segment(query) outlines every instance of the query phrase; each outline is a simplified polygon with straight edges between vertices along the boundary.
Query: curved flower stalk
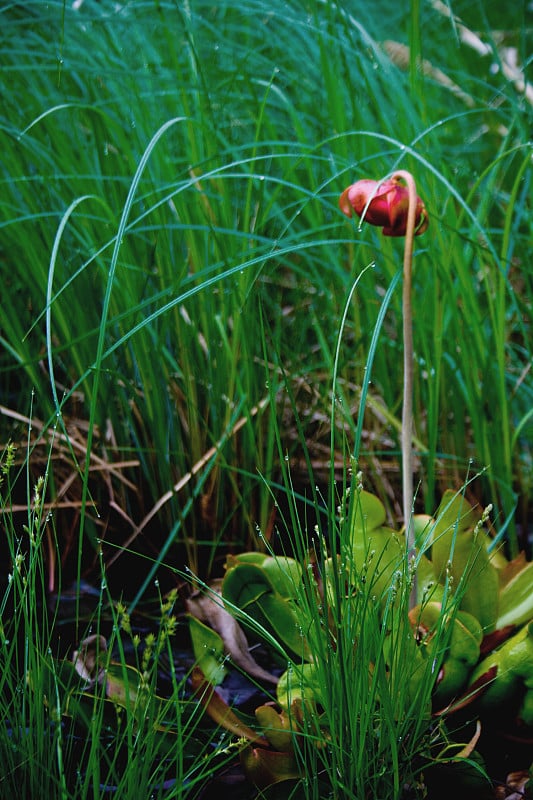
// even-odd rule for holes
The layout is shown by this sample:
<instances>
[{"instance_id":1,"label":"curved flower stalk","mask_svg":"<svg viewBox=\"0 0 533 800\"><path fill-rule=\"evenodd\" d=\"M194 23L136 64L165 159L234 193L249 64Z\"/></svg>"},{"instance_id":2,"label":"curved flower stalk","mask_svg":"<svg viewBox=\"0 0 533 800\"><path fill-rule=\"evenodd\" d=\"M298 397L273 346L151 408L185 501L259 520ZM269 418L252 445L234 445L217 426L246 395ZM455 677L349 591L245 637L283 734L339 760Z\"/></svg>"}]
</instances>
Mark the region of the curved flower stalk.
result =
<instances>
[{"instance_id":1,"label":"curved flower stalk","mask_svg":"<svg viewBox=\"0 0 533 800\"><path fill-rule=\"evenodd\" d=\"M422 234L428 227L429 219L423 202L417 194L415 181L411 173L400 169L389 178L380 182L367 179L360 180L346 188L339 198L340 209L350 218L354 213L371 224L381 227L385 236L405 236L403 268L403 295L402 299L403 315L404 377L401 442L402 456L403 511L409 551L414 552L414 531L411 521L413 502L413 466L412 443L413 416L412 411L413 377L413 354L411 288L413 245L414 236ZM416 587L413 587L413 602L416 597Z\"/></svg>"}]
</instances>

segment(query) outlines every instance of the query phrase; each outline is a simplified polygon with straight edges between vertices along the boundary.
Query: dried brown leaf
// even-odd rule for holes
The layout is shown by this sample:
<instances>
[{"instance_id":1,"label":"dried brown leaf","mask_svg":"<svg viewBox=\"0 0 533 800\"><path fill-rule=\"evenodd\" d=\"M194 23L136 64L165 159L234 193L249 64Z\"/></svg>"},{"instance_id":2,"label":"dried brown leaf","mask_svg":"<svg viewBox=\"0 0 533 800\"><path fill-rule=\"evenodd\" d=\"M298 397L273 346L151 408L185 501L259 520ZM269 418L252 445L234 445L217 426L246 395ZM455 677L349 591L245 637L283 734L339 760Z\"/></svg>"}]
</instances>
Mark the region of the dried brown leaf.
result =
<instances>
[{"instance_id":1,"label":"dried brown leaf","mask_svg":"<svg viewBox=\"0 0 533 800\"><path fill-rule=\"evenodd\" d=\"M221 593L221 581L214 581L210 586L211 594L197 593L185 601L187 611L201 621L213 628L222 639L226 651L230 656L234 664L240 667L244 672L260 681L275 685L278 683L278 678L261 667L250 654L248 641L241 627L228 611L224 608Z\"/></svg>"}]
</instances>

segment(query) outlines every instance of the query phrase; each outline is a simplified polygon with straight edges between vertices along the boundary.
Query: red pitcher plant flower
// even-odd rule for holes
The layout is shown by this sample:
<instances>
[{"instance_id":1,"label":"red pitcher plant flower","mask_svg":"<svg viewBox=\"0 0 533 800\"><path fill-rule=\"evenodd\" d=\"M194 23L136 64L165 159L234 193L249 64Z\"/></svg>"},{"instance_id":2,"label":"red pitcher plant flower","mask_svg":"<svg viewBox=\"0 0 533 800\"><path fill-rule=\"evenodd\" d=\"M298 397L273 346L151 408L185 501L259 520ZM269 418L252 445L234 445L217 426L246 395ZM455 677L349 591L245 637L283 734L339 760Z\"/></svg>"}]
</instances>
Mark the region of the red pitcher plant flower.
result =
<instances>
[{"instance_id":1,"label":"red pitcher plant flower","mask_svg":"<svg viewBox=\"0 0 533 800\"><path fill-rule=\"evenodd\" d=\"M411 286L414 236L421 234L428 228L429 220L425 205L418 195L414 178L408 171L400 170L382 181L363 179L347 187L339 197L340 210L350 218L354 213L361 219L381 228L384 236L405 237L403 265L403 287L402 302L403 316L404 376L401 438L403 506L405 531L410 557L415 559L415 539L412 521L413 503L413 414L412 407L413 385L413 344ZM414 571L410 602L411 607L415 607L417 598L416 571Z\"/></svg>"},{"instance_id":2,"label":"red pitcher plant flower","mask_svg":"<svg viewBox=\"0 0 533 800\"><path fill-rule=\"evenodd\" d=\"M370 224L381 227L384 235L391 236L405 236L407 229L407 221L409 206L409 190L396 175L381 182L369 179L362 179L347 187L341 195L339 201L339 206L343 213L350 217L355 213ZM415 235L421 235L428 227L428 216L423 201L416 196Z\"/></svg>"}]
</instances>

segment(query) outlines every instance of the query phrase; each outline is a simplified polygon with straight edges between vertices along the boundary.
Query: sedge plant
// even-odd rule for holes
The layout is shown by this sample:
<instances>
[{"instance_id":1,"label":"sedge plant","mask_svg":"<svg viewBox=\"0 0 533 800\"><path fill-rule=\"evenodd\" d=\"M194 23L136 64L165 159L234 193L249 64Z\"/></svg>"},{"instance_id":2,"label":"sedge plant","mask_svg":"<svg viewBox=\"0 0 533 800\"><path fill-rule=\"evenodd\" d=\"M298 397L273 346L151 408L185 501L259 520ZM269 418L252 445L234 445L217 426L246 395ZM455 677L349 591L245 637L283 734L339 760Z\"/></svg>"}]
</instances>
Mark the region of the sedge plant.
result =
<instances>
[{"instance_id":1,"label":"sedge plant","mask_svg":"<svg viewBox=\"0 0 533 800\"><path fill-rule=\"evenodd\" d=\"M312 531L307 526L315 505L295 495L287 465L285 475L288 506L286 515L280 511L280 526L285 528L285 550L277 554L268 543L266 552L229 555L221 589L202 588L211 599L211 616L204 605L201 619L214 622L216 633L196 621L191 627L199 667L203 672L203 701L208 713L241 738L241 760L247 777L261 789L282 782L290 782L289 796L320 800L327 797L356 798L369 795L395 798L425 796L425 775L446 751L450 760L457 756L464 765L474 745L447 745L445 722L432 719L432 695L450 640L450 624L462 594L452 594L445 584L441 613L431 629L431 646L417 640L408 612L412 576L400 533L382 526L386 511L377 499L363 490L361 474L331 514L324 507ZM215 611L221 605L241 624L253 641L260 640L282 670L273 698L256 709L255 726L243 728L227 705L206 685L222 683L231 665L253 675L235 648L235 635ZM486 779L473 763L472 773L481 785Z\"/></svg>"},{"instance_id":2,"label":"sedge plant","mask_svg":"<svg viewBox=\"0 0 533 800\"><path fill-rule=\"evenodd\" d=\"M385 526L385 511L379 500L363 490L363 474L349 474L357 465L352 455L345 460L352 466L331 489L335 504L328 506L317 489L306 444L302 442L309 466L309 498L297 496L279 432L277 440L283 472L286 502L277 504L281 538L264 539L267 554L247 553L229 556L220 591L202 587L215 606L222 604L254 639L258 639L269 647L275 665L281 657L282 671L273 700L256 711L258 729L245 731L241 758L246 775L261 788L284 780L292 783L291 796L317 800L329 797L383 796L401 799L406 791L412 796L425 796L425 775L446 750L450 759L458 756L465 764L474 745L447 745L445 722L432 720L432 694L449 646L451 625L465 589L452 593L446 579L439 615L431 630L431 650L425 642L417 643L410 612L414 564L406 555L404 535ZM214 647L217 636L193 625L197 662L213 684L224 681L227 646L236 665L241 661L228 635ZM229 708L221 712L220 704L206 699L206 709L217 719L232 716ZM473 762L471 779L487 784L481 769ZM207 649L218 652L218 660L204 656Z\"/></svg>"},{"instance_id":3,"label":"sedge plant","mask_svg":"<svg viewBox=\"0 0 533 800\"><path fill-rule=\"evenodd\" d=\"M114 604L106 584L104 568L100 589L83 624L79 616L71 626L64 612L69 603L59 593L49 595L43 542L48 534L56 543L52 516L45 510L48 478L45 472L31 487L26 524L20 526L11 508L18 481L26 477L15 465L16 447L10 443L3 453L0 464L2 521L9 551L9 570L0 599L0 712L1 796L54 797L63 800L97 800L110 796L131 800L141 795L162 798L195 798L229 757L223 754L223 735L216 751L211 744L217 730L206 724L198 704L185 693L188 670L176 660L174 640L178 624L173 612L176 596L160 597L160 610L154 621L154 632L140 634L121 603ZM163 661L166 666L166 695L161 698L158 693ZM70 638L74 629L81 629L86 635L77 643Z\"/></svg>"},{"instance_id":4,"label":"sedge plant","mask_svg":"<svg viewBox=\"0 0 533 800\"><path fill-rule=\"evenodd\" d=\"M339 181L355 166L363 174L383 174L385 164L400 170L406 155L415 160L426 199L432 197L434 270L428 270L423 302L417 308L419 382L412 397L422 463L420 497L431 512L442 483L464 477L469 457L490 468L485 477L512 527L515 493L526 496L529 485L531 398L529 308L533 288L524 265L532 227L527 203L531 177L527 93L511 77L487 17L479 37L499 68L487 74L487 61L462 42L465 28L432 6L413 5L410 12L389 0L357 9L349 4L253 2L136 3L123 14L111 2L66 4L60 1L3 8L0 30L6 91L0 127L3 151L1 220L4 291L1 364L3 440L28 412L26 399L35 387L35 415L45 427L60 412L67 427L79 423L80 439L89 418L94 422L92 456L104 458L103 479L92 481L84 542L66 542L70 553L97 543L101 524L98 514L111 502L120 519L111 531L138 548L149 540L175 558L212 567L218 544L238 537L268 522L269 498L256 471L274 479L272 405L266 404L259 310L266 307L287 369L301 389L298 399L312 432L330 407L325 388L336 344L332 331L349 284L354 249L366 254L370 242L347 237L334 212ZM364 456L394 462L398 455L400 362L396 347L402 322L393 298L387 339L375 357ZM339 390L347 399L360 389L380 295L395 273L395 255L385 242L375 281L360 284L362 302L350 311L339 357ZM528 32L518 6L504 23L520 61L527 57ZM69 509L79 507L82 481L71 454ZM74 511L58 520L60 539L77 530ZM299 450L294 427L285 433L288 452ZM51 474L49 491L55 499L65 483ZM107 556L120 566L115 539ZM398 31L409 29L407 46L396 40ZM491 388L490 416L480 413ZM446 225L459 233L451 240Z\"/></svg>"}]
</instances>

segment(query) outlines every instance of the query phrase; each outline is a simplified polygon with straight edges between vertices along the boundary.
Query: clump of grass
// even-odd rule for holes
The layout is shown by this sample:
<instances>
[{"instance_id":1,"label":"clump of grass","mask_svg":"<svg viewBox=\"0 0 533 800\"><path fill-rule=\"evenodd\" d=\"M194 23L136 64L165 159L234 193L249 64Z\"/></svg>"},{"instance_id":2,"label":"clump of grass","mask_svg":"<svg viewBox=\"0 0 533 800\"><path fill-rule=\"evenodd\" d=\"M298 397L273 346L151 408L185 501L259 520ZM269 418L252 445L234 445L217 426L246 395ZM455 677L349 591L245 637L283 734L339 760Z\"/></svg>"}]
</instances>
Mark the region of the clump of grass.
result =
<instances>
[{"instance_id":1,"label":"clump of grass","mask_svg":"<svg viewBox=\"0 0 533 800\"><path fill-rule=\"evenodd\" d=\"M83 629L79 615L74 622L80 638L85 637L75 654L76 641L63 641L60 617L61 595L49 595L43 545L54 520L44 509L48 481L46 473L35 482L30 499L27 524L18 530L10 513L12 482L15 476L13 445L8 445L1 458L1 497L4 527L10 552L11 569L0 602L0 648L2 668L0 679L0 753L3 767L0 783L1 796L76 798L137 797L196 797L215 772L228 759L211 743L217 732L203 724L203 711L186 693L187 672L177 665L172 639L178 623L173 613L175 595L161 600L157 632L140 637L135 631L123 604L113 604L103 577L94 612ZM171 666L167 671L167 697L157 696L162 659Z\"/></svg>"},{"instance_id":2,"label":"clump of grass","mask_svg":"<svg viewBox=\"0 0 533 800\"><path fill-rule=\"evenodd\" d=\"M511 529L516 495L529 492L530 317L531 286L524 268L531 216L527 214L530 165L528 96L509 73L488 19L479 35L488 49L483 57L460 37L463 29L433 6L413 6L409 13L389 1L360 10L316 1L305 14L299 4L244 3L195 3L182 8L149 2L123 8L108 4L28 4L26 16L13 6L3 12L3 74L9 87L0 134L9 171L2 176L5 291L11 300L3 317L1 374L7 421L29 413L24 400L35 387L35 415L47 426L59 413L67 429L72 420L90 420L87 448L114 463L137 461L123 476L140 490L119 501L112 529L149 552L143 533L163 552L210 570L219 542L241 543L242 531L266 527L273 507L256 468L270 481L280 476L273 458L273 407L266 400L260 318L262 308L270 330L267 357L278 350L299 394L298 404L318 461L323 456L330 399L322 387L333 366L335 321L341 314L354 263L375 263L347 320L347 335L339 353L339 390L356 399L364 381L365 358L381 301L391 284L398 263L394 243L379 243L367 229L354 242L335 205L339 190L355 177L413 167L432 220L432 251L420 253L414 277L416 384L414 401L421 501L430 511L443 484L462 483L470 457L487 470L488 491ZM387 320L387 336L376 355L362 450L367 475L391 499L399 446L401 304L395 294ZM524 62L527 39L520 10L514 8L507 41ZM294 417L287 415L286 444L295 464L300 452ZM99 482L90 489L100 514L108 507L108 487ZM102 538L97 515L83 521L88 540ZM350 428L358 400L354 399L342 424ZM76 481L77 497L88 496L84 476ZM452 92L437 70L448 75L463 92ZM283 382L276 376L278 410L283 406ZM500 72L487 69L491 57Z\"/></svg>"},{"instance_id":3,"label":"clump of grass","mask_svg":"<svg viewBox=\"0 0 533 800\"><path fill-rule=\"evenodd\" d=\"M432 665L426 664L426 675L413 669L416 648L407 615L412 578L402 557L398 558L396 577L386 599L377 594L372 580L365 580L366 570L354 570L345 520L344 533L336 526L331 532L332 547L321 549L319 541L314 540L321 574L326 574L325 566L329 558L339 563L338 575L330 574L331 583L320 604L313 603L313 593L306 593L306 612L314 624L314 652L315 678L319 700L318 710L310 699L306 686L298 687L297 669L293 683L309 707L303 721L304 736L297 739L297 751L302 763L304 794L306 798L328 797L325 787L331 787L332 796L355 798L368 795L401 798L407 786L414 790L419 781L419 771L430 750L431 726L430 702L435 676ZM328 619L335 633L330 640L324 629L324 619ZM304 775L317 775L321 778L316 784ZM369 550L369 566L373 556Z\"/></svg>"},{"instance_id":4,"label":"clump of grass","mask_svg":"<svg viewBox=\"0 0 533 800\"><path fill-rule=\"evenodd\" d=\"M427 796L427 776L440 760L452 763L457 758L475 785L486 788L490 782L473 752L475 741L460 743L461 731L448 732L446 714L433 717L432 698L449 642L451 627L461 599L461 591L453 593L446 584L440 618L431 632L431 647L422 639L417 642L413 619L409 618L411 588L417 563L410 560L407 540L392 531L388 547L380 551L371 548L379 539L366 530L361 474L356 475L337 509L321 509L320 522L310 531L307 520L310 509L297 505L287 466L288 513L283 519L285 550L270 553L286 583L282 591L278 578L272 591L247 569L254 561L242 555L249 584L243 574L231 581L232 570L239 570L239 555L229 562L227 576L232 588L221 582L224 605L254 638L259 638L285 666L274 701L256 710L260 730L276 752L251 739L243 755L244 770L260 789L275 781L290 782L278 790L285 796L319 800L330 798L388 797L395 800ZM365 536L368 546L364 564L353 554L362 547L353 536ZM210 712L217 719L223 714L214 706ZM423 614L425 596L418 611ZM290 559L295 556L301 570Z\"/></svg>"},{"instance_id":5,"label":"clump of grass","mask_svg":"<svg viewBox=\"0 0 533 800\"><path fill-rule=\"evenodd\" d=\"M359 498L363 488L363 475L358 469L359 438L352 445L346 436L339 446L332 440L332 455L338 447L345 450L344 468L338 480L332 467L330 489L326 499L319 492L305 442L300 443L307 456L312 499L297 501L288 463L283 457L283 443L278 431L279 455L283 468L287 510L279 522L287 531L281 535L282 551L296 557L303 566L303 584L294 588L299 620L310 648L313 676L310 680L301 664L289 661L288 685L302 702L303 713L295 723L294 749L303 774L295 796L321 800L325 797L384 797L425 796L424 770L429 767L446 739L444 716L437 725L432 718L432 697L440 665L446 651L450 623L459 605L461 593L446 596L439 625L433 632L435 649L431 658L425 658L415 640L412 621L409 617L418 562L406 534L391 538L390 548L376 555L370 538L363 566L354 557L354 530L366 525ZM372 341L377 347L388 303L386 299ZM383 569L393 577L384 591L377 577ZM368 382L371 376L375 351L372 346L367 363ZM346 303L356 302L359 277L356 281ZM337 373L332 370L332 397L337 398ZM345 332L343 315L337 334L340 340ZM238 615L255 632L256 623ZM337 403L332 403L332 419L338 412ZM269 547L281 547L276 538ZM419 540L420 554L426 545Z\"/></svg>"}]
</instances>

